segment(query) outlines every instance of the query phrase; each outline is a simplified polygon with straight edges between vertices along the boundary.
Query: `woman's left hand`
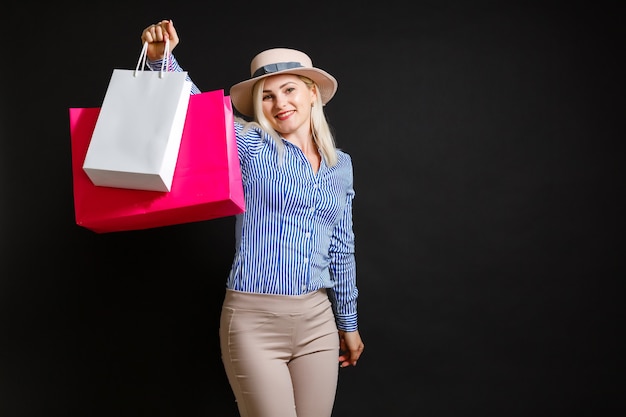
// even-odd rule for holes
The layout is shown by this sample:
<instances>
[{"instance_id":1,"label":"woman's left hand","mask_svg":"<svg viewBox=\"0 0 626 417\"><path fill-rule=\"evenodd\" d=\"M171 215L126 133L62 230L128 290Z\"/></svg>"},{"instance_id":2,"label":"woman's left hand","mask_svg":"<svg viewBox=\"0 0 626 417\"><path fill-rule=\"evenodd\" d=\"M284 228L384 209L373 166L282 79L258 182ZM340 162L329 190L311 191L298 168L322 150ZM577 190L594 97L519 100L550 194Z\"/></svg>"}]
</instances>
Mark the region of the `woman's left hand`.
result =
<instances>
[{"instance_id":1,"label":"woman's left hand","mask_svg":"<svg viewBox=\"0 0 626 417\"><path fill-rule=\"evenodd\" d=\"M339 330L340 348L340 354L339 359L340 367L355 366L364 349L364 344L358 331L359 330L349 332Z\"/></svg>"}]
</instances>

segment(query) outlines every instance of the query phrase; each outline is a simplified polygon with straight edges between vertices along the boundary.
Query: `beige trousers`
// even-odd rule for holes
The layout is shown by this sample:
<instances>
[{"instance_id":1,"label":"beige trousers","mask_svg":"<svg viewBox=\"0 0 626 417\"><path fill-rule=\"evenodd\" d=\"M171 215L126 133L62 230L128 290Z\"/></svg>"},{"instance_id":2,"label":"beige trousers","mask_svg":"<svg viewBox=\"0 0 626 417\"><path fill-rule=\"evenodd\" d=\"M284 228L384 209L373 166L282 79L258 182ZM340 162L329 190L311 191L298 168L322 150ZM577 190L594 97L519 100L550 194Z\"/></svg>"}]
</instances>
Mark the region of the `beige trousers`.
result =
<instances>
[{"instance_id":1,"label":"beige trousers","mask_svg":"<svg viewBox=\"0 0 626 417\"><path fill-rule=\"evenodd\" d=\"M220 342L222 358L227 376L237 402L237 406L241 417L330 417L335 399L338 376L339 339L332 308L325 290L298 296L256 294L227 290L220 318Z\"/></svg>"}]
</instances>

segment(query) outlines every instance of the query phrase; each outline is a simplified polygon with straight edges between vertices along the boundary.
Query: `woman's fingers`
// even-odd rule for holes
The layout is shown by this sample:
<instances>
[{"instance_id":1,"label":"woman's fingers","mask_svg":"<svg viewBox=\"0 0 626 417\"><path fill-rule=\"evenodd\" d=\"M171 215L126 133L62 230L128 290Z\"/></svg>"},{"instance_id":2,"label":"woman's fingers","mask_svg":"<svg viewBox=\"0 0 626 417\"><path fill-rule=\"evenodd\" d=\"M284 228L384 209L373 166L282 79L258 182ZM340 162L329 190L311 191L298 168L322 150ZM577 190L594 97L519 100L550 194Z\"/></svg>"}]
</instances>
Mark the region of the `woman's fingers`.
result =
<instances>
[{"instance_id":1,"label":"woman's fingers","mask_svg":"<svg viewBox=\"0 0 626 417\"><path fill-rule=\"evenodd\" d=\"M171 20L163 20L145 28L142 33L141 37L142 43L148 43L148 48L147 55L150 60L154 60L162 58L165 50L165 46L164 42L169 39L170 45L169 49L170 53L178 43L178 36Z\"/></svg>"},{"instance_id":2,"label":"woman's fingers","mask_svg":"<svg viewBox=\"0 0 626 417\"><path fill-rule=\"evenodd\" d=\"M155 24L151 25L145 29L142 34L142 40L149 43L158 42L163 42L166 38L163 36L167 36L167 30L163 28L163 24L159 23L160 24Z\"/></svg>"}]
</instances>

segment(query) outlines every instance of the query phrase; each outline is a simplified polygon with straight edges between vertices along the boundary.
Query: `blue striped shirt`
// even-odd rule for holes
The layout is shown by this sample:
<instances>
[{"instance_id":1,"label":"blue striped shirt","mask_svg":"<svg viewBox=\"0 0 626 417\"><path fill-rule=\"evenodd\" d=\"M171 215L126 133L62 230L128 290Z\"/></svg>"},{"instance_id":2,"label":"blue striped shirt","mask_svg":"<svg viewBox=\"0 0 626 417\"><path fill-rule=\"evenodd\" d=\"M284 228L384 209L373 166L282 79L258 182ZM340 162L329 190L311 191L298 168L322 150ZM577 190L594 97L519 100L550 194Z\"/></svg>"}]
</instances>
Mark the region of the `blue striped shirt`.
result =
<instances>
[{"instance_id":1,"label":"blue striped shirt","mask_svg":"<svg viewBox=\"0 0 626 417\"><path fill-rule=\"evenodd\" d=\"M236 243L234 259L226 284L229 289L248 292L288 295L299 295L328 287L339 330L351 331L357 330L357 301L356 270L352 216L352 204L355 193L353 187L353 170L350 155L338 149L338 163L332 167L327 166L323 158L319 171L315 173L303 152L296 146L285 140L282 164L278 164L279 152L273 139L263 131L254 127L246 130L242 124L234 122L246 208L245 212L236 216ZM183 71L172 54L169 70ZM160 60L147 63L153 71L160 69ZM192 94L201 93L193 83Z\"/></svg>"}]
</instances>

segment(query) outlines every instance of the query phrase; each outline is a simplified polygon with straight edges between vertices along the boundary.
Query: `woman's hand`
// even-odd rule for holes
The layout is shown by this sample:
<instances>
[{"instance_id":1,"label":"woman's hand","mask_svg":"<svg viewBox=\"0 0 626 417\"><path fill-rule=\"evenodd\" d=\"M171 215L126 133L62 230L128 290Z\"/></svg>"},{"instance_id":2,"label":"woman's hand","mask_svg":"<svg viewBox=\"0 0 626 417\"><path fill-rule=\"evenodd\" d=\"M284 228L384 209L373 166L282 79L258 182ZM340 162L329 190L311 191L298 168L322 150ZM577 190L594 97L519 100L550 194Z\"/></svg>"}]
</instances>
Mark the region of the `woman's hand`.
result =
<instances>
[{"instance_id":1,"label":"woman's hand","mask_svg":"<svg viewBox=\"0 0 626 417\"><path fill-rule=\"evenodd\" d=\"M355 366L364 349L364 345L358 331L347 332L339 330L340 350L339 362L341 367Z\"/></svg>"},{"instance_id":2,"label":"woman's hand","mask_svg":"<svg viewBox=\"0 0 626 417\"><path fill-rule=\"evenodd\" d=\"M161 20L163 21L151 25L144 29L141 36L142 44L148 41L147 56L148 60L157 60L163 58L165 49L165 40L169 38L169 48L170 54L179 43L179 38L171 20Z\"/></svg>"}]
</instances>

